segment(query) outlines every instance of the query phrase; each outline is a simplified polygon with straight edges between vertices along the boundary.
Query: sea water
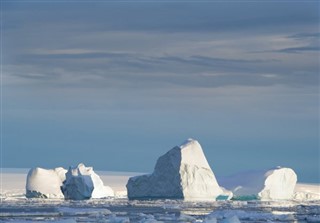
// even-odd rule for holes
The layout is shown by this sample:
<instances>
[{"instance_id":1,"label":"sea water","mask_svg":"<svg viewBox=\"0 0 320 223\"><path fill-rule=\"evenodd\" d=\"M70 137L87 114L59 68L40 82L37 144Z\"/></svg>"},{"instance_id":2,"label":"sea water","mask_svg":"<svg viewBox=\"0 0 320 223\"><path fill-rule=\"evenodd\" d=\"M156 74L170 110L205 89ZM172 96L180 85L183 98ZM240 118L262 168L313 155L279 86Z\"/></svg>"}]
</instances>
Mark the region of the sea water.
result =
<instances>
[{"instance_id":1,"label":"sea water","mask_svg":"<svg viewBox=\"0 0 320 223\"><path fill-rule=\"evenodd\" d=\"M295 223L316 222L320 222L320 201L297 202L293 201L261 201L257 200L247 201L227 201L197 202L177 200L145 200L141 201L135 200L131 201L125 198L105 199L94 199L79 201L75 201L59 199L29 199L22 197L9 197L1 199L0 208L0 222L71 222L69 223L78 222L213 222L212 218L218 222L229 222L225 220L235 216L243 223L250 222L290 222Z\"/></svg>"}]
</instances>

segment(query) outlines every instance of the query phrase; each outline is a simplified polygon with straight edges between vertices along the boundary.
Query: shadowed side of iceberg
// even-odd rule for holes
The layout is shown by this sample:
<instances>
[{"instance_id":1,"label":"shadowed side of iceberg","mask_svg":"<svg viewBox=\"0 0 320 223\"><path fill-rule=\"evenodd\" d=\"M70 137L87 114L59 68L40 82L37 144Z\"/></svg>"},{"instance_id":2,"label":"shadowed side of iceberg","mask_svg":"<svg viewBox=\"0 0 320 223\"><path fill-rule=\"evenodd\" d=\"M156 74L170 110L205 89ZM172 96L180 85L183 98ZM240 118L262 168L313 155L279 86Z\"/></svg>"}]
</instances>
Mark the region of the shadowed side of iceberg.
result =
<instances>
[{"instance_id":1,"label":"shadowed side of iceberg","mask_svg":"<svg viewBox=\"0 0 320 223\"><path fill-rule=\"evenodd\" d=\"M95 198L114 197L114 191L109 187L105 187L100 177L94 172L92 167L86 167L84 164L80 163L74 170L71 166L66 174L66 179L63 183L63 185L61 188L65 198L75 200L82 200L86 199Z\"/></svg>"},{"instance_id":2,"label":"shadowed side of iceberg","mask_svg":"<svg viewBox=\"0 0 320 223\"><path fill-rule=\"evenodd\" d=\"M153 173L129 178L127 185L128 197L130 199L138 199L159 198L157 199L166 198L174 198L181 199L183 198L182 187L180 183L181 175L180 177L179 167L180 169L179 163L181 163L181 151L179 147L175 147L159 158L157 162Z\"/></svg>"}]
</instances>

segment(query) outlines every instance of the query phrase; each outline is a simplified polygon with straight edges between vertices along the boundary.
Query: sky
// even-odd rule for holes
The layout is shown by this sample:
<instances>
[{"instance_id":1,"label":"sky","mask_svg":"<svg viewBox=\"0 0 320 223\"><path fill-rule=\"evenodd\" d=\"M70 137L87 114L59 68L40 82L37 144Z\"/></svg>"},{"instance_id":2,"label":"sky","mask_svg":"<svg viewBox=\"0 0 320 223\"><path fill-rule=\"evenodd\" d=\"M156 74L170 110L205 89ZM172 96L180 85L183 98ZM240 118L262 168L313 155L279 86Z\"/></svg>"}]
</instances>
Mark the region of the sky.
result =
<instances>
[{"instance_id":1,"label":"sky","mask_svg":"<svg viewBox=\"0 0 320 223\"><path fill-rule=\"evenodd\" d=\"M225 176L241 171L285 166L293 168L302 182L320 183L319 124L319 36L319 1L163 1L159 0L131 1L31 1L1 0L2 71L1 75L2 107L2 167L29 168L37 166L47 168L76 166L80 161L97 170L147 172L152 172L158 157L188 138L193 138L199 141L214 173L219 176Z\"/></svg>"}]
</instances>

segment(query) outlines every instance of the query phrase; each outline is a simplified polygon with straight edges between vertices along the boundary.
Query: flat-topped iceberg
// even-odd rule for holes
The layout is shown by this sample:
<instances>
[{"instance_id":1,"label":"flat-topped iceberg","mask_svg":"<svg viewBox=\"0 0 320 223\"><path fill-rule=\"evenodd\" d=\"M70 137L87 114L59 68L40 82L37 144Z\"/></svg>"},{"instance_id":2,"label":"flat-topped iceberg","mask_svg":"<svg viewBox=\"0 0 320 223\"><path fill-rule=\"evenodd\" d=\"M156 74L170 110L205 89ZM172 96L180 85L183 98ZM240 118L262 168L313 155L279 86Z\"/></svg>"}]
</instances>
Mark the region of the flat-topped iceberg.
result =
<instances>
[{"instance_id":1,"label":"flat-topped iceberg","mask_svg":"<svg viewBox=\"0 0 320 223\"><path fill-rule=\"evenodd\" d=\"M66 180L63 182L62 191L66 199L79 200L94 198L114 197L114 191L109 187L105 186L99 176L94 172L92 167L87 167L81 163L75 168L70 167L66 175Z\"/></svg>"},{"instance_id":2,"label":"flat-topped iceberg","mask_svg":"<svg viewBox=\"0 0 320 223\"><path fill-rule=\"evenodd\" d=\"M62 186L63 182L65 179L65 173L68 171L63 168L59 167L54 169L45 169L38 167L30 169L30 170L27 176L26 185L26 197L29 198L63 198L64 196L60 188Z\"/></svg>"},{"instance_id":3,"label":"flat-topped iceberg","mask_svg":"<svg viewBox=\"0 0 320 223\"><path fill-rule=\"evenodd\" d=\"M195 140L189 139L179 146L176 146L158 159L152 174L132 177L128 180L127 187L129 200L130 199L161 198L192 199L207 200L215 200L223 191L219 186L213 173L207 161L200 144Z\"/></svg>"},{"instance_id":4,"label":"flat-topped iceberg","mask_svg":"<svg viewBox=\"0 0 320 223\"><path fill-rule=\"evenodd\" d=\"M301 183L297 183L297 184L294 191L293 199L296 200L303 201L307 201L320 200L320 185L318 184L311 184Z\"/></svg>"},{"instance_id":5,"label":"flat-topped iceberg","mask_svg":"<svg viewBox=\"0 0 320 223\"><path fill-rule=\"evenodd\" d=\"M294 194L294 190L296 185L297 180L297 176L295 172L289 168L278 167L263 171L249 171L244 173L236 174L232 176L225 178L219 178L219 183L227 189L232 191L235 199L252 199L271 200L275 200L292 199Z\"/></svg>"}]
</instances>

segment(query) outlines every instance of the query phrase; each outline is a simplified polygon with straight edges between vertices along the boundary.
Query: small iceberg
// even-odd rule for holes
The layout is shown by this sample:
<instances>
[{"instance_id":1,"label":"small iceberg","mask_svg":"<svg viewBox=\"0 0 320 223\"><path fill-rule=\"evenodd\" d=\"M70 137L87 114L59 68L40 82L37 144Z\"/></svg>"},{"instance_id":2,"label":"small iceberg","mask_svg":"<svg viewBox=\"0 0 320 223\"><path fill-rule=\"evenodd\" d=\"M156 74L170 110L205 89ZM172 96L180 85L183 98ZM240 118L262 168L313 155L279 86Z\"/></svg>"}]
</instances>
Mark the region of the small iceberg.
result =
<instances>
[{"instance_id":1,"label":"small iceberg","mask_svg":"<svg viewBox=\"0 0 320 223\"><path fill-rule=\"evenodd\" d=\"M27 176L26 185L26 198L62 198L76 200L80 200L93 198L97 198L114 197L114 191L109 187L104 185L102 181L98 175L94 172L92 167L86 167L84 164L80 163L77 168L70 167L68 171L64 168L60 167L53 169L45 169L38 167L30 169L30 170Z\"/></svg>"},{"instance_id":2,"label":"small iceberg","mask_svg":"<svg viewBox=\"0 0 320 223\"><path fill-rule=\"evenodd\" d=\"M297 179L297 175L291 168L277 167L268 170L260 171L250 171L233 175L229 177L223 178L219 178L219 183L227 189L232 191L234 198L232 199L245 200L255 199L268 200L283 200L292 199L294 194L294 190L296 185Z\"/></svg>"},{"instance_id":3,"label":"small iceberg","mask_svg":"<svg viewBox=\"0 0 320 223\"><path fill-rule=\"evenodd\" d=\"M26 197L29 198L63 198L64 196L60 188L62 186L63 182L66 179L65 174L67 170L61 167L60 167L53 169L45 169L38 167L29 170L27 177L26 184Z\"/></svg>"},{"instance_id":4,"label":"small iceberg","mask_svg":"<svg viewBox=\"0 0 320 223\"><path fill-rule=\"evenodd\" d=\"M87 167L81 163L75 168L70 167L66 175L66 180L63 182L62 191L66 199L78 200L82 200L86 199L95 198L114 197L114 191L109 187L104 185L100 177L94 172L92 167Z\"/></svg>"}]
</instances>

